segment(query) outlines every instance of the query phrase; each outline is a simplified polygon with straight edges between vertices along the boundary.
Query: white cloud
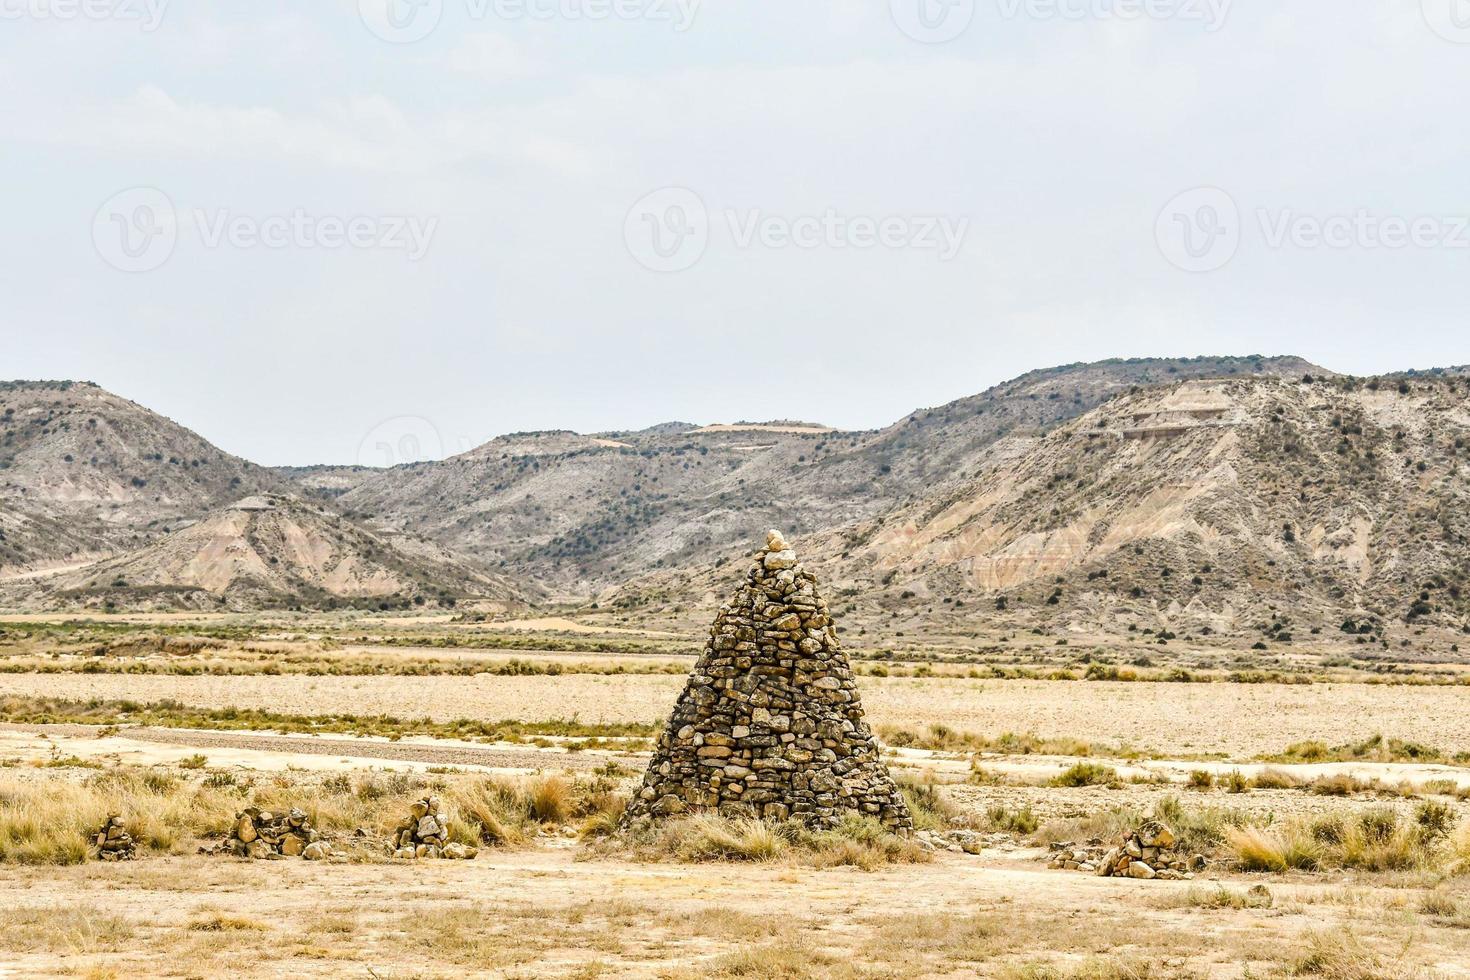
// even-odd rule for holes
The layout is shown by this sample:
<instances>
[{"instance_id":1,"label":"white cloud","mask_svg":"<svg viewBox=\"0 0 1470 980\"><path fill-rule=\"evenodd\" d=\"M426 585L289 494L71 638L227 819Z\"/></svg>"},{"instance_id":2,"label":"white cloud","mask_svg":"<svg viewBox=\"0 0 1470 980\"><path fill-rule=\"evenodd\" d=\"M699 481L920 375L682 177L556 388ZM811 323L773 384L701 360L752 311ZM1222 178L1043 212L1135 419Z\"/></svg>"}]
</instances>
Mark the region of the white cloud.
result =
<instances>
[{"instance_id":1,"label":"white cloud","mask_svg":"<svg viewBox=\"0 0 1470 980\"><path fill-rule=\"evenodd\" d=\"M487 32L467 35L448 53L447 62L450 71L488 80L524 79L540 74L545 70L542 64L524 54L516 42L502 34Z\"/></svg>"}]
</instances>

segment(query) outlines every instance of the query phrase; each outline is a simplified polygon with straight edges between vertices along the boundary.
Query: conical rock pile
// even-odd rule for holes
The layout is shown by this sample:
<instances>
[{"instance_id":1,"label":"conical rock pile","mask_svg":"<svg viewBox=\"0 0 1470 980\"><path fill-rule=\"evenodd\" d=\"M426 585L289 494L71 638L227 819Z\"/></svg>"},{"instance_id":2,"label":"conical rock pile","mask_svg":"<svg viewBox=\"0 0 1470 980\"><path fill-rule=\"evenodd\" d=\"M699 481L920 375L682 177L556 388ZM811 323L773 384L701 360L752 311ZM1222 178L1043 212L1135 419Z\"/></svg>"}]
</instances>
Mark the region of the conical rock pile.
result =
<instances>
[{"instance_id":1,"label":"conical rock pile","mask_svg":"<svg viewBox=\"0 0 1470 980\"><path fill-rule=\"evenodd\" d=\"M93 838L93 842L97 849L99 859L105 861L133 860L136 855L136 845L131 835L127 832L125 822L121 815L110 815Z\"/></svg>"},{"instance_id":2,"label":"conical rock pile","mask_svg":"<svg viewBox=\"0 0 1470 980\"><path fill-rule=\"evenodd\" d=\"M848 812L873 816L894 832L909 833L914 825L901 793L886 769L865 719L853 675L813 576L804 570L780 533L772 531L746 582L719 611L708 642L661 737L641 787L624 815L623 824L696 810L716 810L724 815L799 820L814 828L832 827Z\"/></svg>"}]
</instances>

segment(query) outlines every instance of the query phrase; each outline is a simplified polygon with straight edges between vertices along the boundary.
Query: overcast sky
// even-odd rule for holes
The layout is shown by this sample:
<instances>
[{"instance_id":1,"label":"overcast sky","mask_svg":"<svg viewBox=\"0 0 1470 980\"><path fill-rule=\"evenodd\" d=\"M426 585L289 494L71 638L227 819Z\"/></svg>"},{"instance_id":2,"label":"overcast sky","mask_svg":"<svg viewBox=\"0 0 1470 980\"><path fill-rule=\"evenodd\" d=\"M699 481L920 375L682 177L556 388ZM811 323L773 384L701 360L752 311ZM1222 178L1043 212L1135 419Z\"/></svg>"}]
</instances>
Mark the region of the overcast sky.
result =
<instances>
[{"instance_id":1,"label":"overcast sky","mask_svg":"<svg viewBox=\"0 0 1470 980\"><path fill-rule=\"evenodd\" d=\"M869 429L1037 367L1115 356L1293 352L1355 374L1470 361L1470 203L1464 97L1470 86L1470 1L1456 0L334 0L292 4L262 0L0 0L0 195L6 220L0 254L0 376L89 379L180 421L230 451L266 464L373 461L408 435L424 454L453 453L508 430L632 428L669 420L798 418Z\"/></svg>"}]
</instances>

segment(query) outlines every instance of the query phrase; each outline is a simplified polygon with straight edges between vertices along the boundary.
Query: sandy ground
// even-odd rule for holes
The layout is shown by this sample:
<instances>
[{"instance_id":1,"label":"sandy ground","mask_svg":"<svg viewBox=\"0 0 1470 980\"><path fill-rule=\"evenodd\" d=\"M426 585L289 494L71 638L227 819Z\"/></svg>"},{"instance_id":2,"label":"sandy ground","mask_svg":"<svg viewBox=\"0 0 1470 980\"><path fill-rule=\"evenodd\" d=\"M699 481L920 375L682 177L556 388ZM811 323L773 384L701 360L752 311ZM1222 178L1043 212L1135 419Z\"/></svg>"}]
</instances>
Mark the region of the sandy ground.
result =
<instances>
[{"instance_id":1,"label":"sandy ground","mask_svg":"<svg viewBox=\"0 0 1470 980\"><path fill-rule=\"evenodd\" d=\"M778 865L653 865L579 859L573 848L491 852L472 862L318 866L302 862L243 863L229 858L188 857L53 869L0 868L12 922L45 923L25 930L0 924L0 974L41 978L94 971L94 976L625 977L773 976L780 962L789 976L977 977L1032 963L1078 964L1091 957L1148 960L1159 978L1187 968L1205 977L1240 977L1243 969L1292 962L1314 930L1351 930L1367 947L1438 970L1441 978L1470 977L1464 932L1391 911L1403 894L1365 889L1342 902L1342 886L1327 880L1274 883L1275 909L1169 908L1196 885L1111 879L1044 870L1029 852L944 855L931 864L899 866L871 873L843 870L816 871ZM231 924L207 928L222 913Z\"/></svg>"},{"instance_id":2,"label":"sandy ground","mask_svg":"<svg viewBox=\"0 0 1470 980\"><path fill-rule=\"evenodd\" d=\"M494 630L537 631L557 631L588 635L606 634L677 638L684 634L651 630L585 625L563 617L543 617L538 618L502 621L475 625Z\"/></svg>"},{"instance_id":3,"label":"sandy ground","mask_svg":"<svg viewBox=\"0 0 1470 980\"><path fill-rule=\"evenodd\" d=\"M442 767L479 771L528 772L550 769L589 772L615 759L640 768L647 761L647 754L594 750L572 751L509 744L487 745L454 740L361 738L327 735L302 736L249 732L222 732L136 726L116 734L104 734L94 725L0 725L0 759L40 763L58 757L141 765L176 764L182 759L203 753L214 768L235 766L261 771L280 771L288 768L336 771L352 770L376 762L384 768L419 771Z\"/></svg>"},{"instance_id":4,"label":"sandy ground","mask_svg":"<svg viewBox=\"0 0 1470 980\"><path fill-rule=\"evenodd\" d=\"M995 735L1007 731L1117 743L1176 757L1215 752L1244 760L1310 738L1338 745L1377 733L1424 743L1446 752L1470 751L1470 687L1401 687L1343 684L1288 685L1180 684L969 680L956 678L863 678L863 697L872 724L916 727L939 722L957 729ZM235 707L308 714L347 712L450 721L461 717L492 721L578 718L581 722L659 722L668 711L686 681L679 675L604 675L429 677L174 676L57 674L0 676L0 694L155 701L170 698L198 707Z\"/></svg>"}]
</instances>

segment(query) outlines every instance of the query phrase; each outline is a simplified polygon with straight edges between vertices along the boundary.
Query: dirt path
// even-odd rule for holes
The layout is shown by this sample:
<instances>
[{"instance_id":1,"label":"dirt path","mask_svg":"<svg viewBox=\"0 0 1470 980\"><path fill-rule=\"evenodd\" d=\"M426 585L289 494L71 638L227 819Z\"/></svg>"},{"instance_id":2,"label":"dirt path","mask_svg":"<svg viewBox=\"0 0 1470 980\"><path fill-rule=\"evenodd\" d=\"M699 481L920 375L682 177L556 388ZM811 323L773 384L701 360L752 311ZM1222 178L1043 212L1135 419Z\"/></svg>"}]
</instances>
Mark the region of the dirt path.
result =
<instances>
[{"instance_id":1,"label":"dirt path","mask_svg":"<svg viewBox=\"0 0 1470 980\"><path fill-rule=\"evenodd\" d=\"M24 725L0 724L0 746L14 744L6 735L51 739L60 754L87 758L95 756L122 756L136 762L169 762L198 750L215 750L208 755L213 764L241 764L256 768L281 768L267 764L281 756L316 756L334 763L324 768L337 768L338 761L360 764L363 759L415 763L421 766L447 766L530 771L545 769L592 771L615 757L642 763L647 756L594 751L574 752L534 747L498 747L473 745L461 742L413 740L388 741L383 739L334 736L299 736L264 733L236 733L136 726L105 737L99 727L82 725ZM183 751L139 752L132 747L139 742Z\"/></svg>"}]
</instances>

